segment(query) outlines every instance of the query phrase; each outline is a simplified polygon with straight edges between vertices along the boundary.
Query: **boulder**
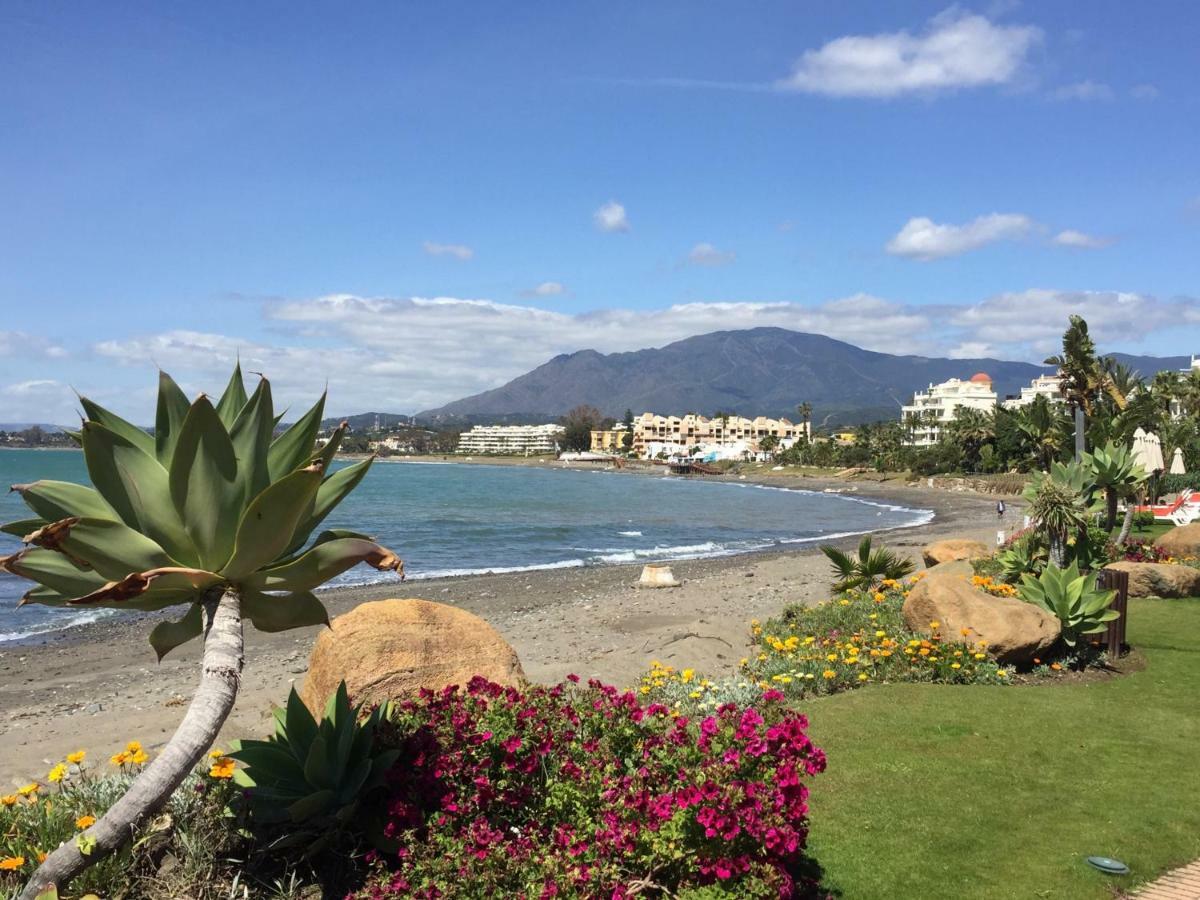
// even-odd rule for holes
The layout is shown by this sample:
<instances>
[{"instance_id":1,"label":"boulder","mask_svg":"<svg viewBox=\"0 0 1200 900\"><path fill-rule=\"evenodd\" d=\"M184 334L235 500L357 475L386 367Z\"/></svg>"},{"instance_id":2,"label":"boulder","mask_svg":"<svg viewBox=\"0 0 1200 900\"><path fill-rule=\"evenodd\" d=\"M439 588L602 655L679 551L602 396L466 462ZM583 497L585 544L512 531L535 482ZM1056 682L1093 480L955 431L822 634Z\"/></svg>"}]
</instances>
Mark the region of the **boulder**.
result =
<instances>
[{"instance_id":1,"label":"boulder","mask_svg":"<svg viewBox=\"0 0 1200 900\"><path fill-rule=\"evenodd\" d=\"M1176 598L1200 596L1200 569L1185 565L1159 563L1122 561L1109 564L1106 568L1129 573L1129 597L1151 597Z\"/></svg>"},{"instance_id":2,"label":"boulder","mask_svg":"<svg viewBox=\"0 0 1200 900\"><path fill-rule=\"evenodd\" d=\"M326 701L344 679L353 702L377 702L415 696L421 688L438 690L450 684L465 685L475 674L507 686L524 682L524 674L516 653L492 626L477 616L457 608L420 599L391 599L363 603L332 621L330 628L319 633L310 657L308 673L299 696L314 714L322 713Z\"/></svg>"},{"instance_id":3,"label":"boulder","mask_svg":"<svg viewBox=\"0 0 1200 900\"><path fill-rule=\"evenodd\" d=\"M970 561L963 559L959 559L940 563L926 569L927 576L936 574L940 575L943 574L956 575L965 578L968 582L974 576L975 571Z\"/></svg>"},{"instance_id":4,"label":"boulder","mask_svg":"<svg viewBox=\"0 0 1200 900\"><path fill-rule=\"evenodd\" d=\"M923 579L912 588L903 605L904 620L910 631L931 634L930 622L939 622L938 634L947 640L970 642L986 640L988 652L1000 662L1007 664L1023 664L1049 649L1059 638L1061 631L1059 620L1036 606L1017 599L992 596L973 587L968 579L956 574L933 573Z\"/></svg>"},{"instance_id":5,"label":"boulder","mask_svg":"<svg viewBox=\"0 0 1200 900\"><path fill-rule=\"evenodd\" d=\"M968 560L987 557L993 552L988 546L979 541L968 539L947 539L932 543L923 548L922 555L925 566L931 568L939 564L959 560Z\"/></svg>"},{"instance_id":6,"label":"boulder","mask_svg":"<svg viewBox=\"0 0 1200 900\"><path fill-rule=\"evenodd\" d=\"M1194 522L1187 525L1176 527L1163 534L1155 541L1155 545L1175 557L1200 557L1200 522Z\"/></svg>"}]
</instances>

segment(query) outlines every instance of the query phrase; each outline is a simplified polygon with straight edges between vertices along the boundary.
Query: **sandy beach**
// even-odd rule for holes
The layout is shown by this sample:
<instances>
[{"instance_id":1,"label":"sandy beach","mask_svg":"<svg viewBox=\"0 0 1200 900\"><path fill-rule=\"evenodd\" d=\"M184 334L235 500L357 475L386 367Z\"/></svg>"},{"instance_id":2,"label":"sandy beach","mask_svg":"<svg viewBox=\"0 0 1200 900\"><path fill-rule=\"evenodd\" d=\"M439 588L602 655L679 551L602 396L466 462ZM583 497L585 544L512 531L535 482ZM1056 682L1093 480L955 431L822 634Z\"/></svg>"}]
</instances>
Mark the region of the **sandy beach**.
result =
<instances>
[{"instance_id":1,"label":"sandy beach","mask_svg":"<svg viewBox=\"0 0 1200 900\"><path fill-rule=\"evenodd\" d=\"M458 606L484 617L514 646L531 681L555 682L571 672L624 686L632 684L654 659L712 674L731 672L746 653L749 619L769 617L790 602L816 602L828 595L828 563L813 544L795 549L672 563L683 587L658 591L633 588L641 566L607 566L435 579L328 591L321 594L333 617L365 600L414 596ZM146 638L152 624L145 619L115 616L100 622L0 647L0 786L43 777L49 763L82 746L101 763L127 741L136 738L152 750L168 739L192 693L198 673L199 643L190 643L158 665ZM998 528L994 497L900 483L858 484L770 473L769 484L788 487L850 489L861 497L936 511L931 524L886 533L880 541L916 558L925 543L947 536L972 537L992 544ZM260 736L266 731L271 707L285 699L290 686L301 683L317 628L265 635L246 627L246 663L240 697L223 733L227 737ZM1009 502L1007 528L1019 524L1019 503ZM833 542L851 548L857 537Z\"/></svg>"}]
</instances>

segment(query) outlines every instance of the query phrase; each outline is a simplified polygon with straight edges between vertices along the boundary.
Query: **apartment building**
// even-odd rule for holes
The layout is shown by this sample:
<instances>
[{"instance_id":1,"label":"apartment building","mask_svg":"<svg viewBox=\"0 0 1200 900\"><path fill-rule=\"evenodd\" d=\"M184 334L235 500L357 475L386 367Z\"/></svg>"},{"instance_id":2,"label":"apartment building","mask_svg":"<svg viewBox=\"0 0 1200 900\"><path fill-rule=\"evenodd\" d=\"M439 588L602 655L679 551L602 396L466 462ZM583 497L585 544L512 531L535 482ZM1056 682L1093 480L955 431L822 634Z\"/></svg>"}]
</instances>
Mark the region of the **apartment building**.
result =
<instances>
[{"instance_id":1,"label":"apartment building","mask_svg":"<svg viewBox=\"0 0 1200 900\"><path fill-rule=\"evenodd\" d=\"M954 378L936 385L930 384L927 390L915 393L911 404L902 407L901 420L907 426L911 425L911 437L905 442L911 446L928 446L938 443L942 427L955 420L959 408L968 408L986 411L995 408L998 399L990 376L980 371L966 381Z\"/></svg>"},{"instance_id":2,"label":"apartment building","mask_svg":"<svg viewBox=\"0 0 1200 900\"><path fill-rule=\"evenodd\" d=\"M743 444L752 452L758 452L760 441L769 436L776 438L780 447L788 447L799 438L808 436L808 423L794 423L785 418L775 419L759 416L753 419L737 416L706 417L693 414L682 416L662 416L647 412L634 419L633 451L639 456L656 455L663 452L670 454L687 453L697 446L719 448Z\"/></svg>"},{"instance_id":3,"label":"apartment building","mask_svg":"<svg viewBox=\"0 0 1200 900\"><path fill-rule=\"evenodd\" d=\"M524 455L533 455L558 452L564 430L563 426L554 424L538 425L521 425L503 426L499 425L475 426L461 435L457 448L457 453Z\"/></svg>"}]
</instances>

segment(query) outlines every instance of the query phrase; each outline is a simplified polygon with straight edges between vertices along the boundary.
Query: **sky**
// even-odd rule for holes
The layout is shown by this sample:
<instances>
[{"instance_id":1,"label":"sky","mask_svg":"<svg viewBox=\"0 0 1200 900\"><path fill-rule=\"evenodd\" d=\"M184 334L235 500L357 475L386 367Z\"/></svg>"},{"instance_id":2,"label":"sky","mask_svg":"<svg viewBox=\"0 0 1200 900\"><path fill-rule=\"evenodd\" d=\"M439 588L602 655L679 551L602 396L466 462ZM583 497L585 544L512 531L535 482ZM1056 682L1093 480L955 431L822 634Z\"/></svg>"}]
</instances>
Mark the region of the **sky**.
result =
<instances>
[{"instance_id":1,"label":"sky","mask_svg":"<svg viewBox=\"0 0 1200 900\"><path fill-rule=\"evenodd\" d=\"M329 412L417 412L503 383L562 352L640 350L709 331L770 325L823 333L876 351L1039 360L1053 350L1071 312L1086 316L1102 349L1161 355L1200 354L1200 7L1188 2L993 2L953 6L935 2L559 2L87 4L0 2L0 422L76 422L76 390L139 422L151 422L156 368L170 371L189 393L218 392L235 360L270 377L277 397L296 404L329 386Z\"/></svg>"}]
</instances>

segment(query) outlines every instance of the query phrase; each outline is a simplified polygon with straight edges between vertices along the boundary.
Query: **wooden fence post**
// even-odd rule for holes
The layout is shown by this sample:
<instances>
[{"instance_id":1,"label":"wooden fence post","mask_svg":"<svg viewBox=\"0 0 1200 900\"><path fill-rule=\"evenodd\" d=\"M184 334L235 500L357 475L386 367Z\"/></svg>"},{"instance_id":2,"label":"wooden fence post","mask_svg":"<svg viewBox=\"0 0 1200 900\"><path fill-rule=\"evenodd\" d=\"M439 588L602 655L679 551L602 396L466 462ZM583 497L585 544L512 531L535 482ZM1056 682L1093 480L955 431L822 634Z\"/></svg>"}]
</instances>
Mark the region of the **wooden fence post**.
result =
<instances>
[{"instance_id":1,"label":"wooden fence post","mask_svg":"<svg viewBox=\"0 0 1200 900\"><path fill-rule=\"evenodd\" d=\"M1110 607L1120 613L1118 618L1108 623L1104 639L1110 660L1118 659L1126 642L1129 582L1129 573L1110 569L1101 569L1097 579L1097 588L1116 591L1116 595Z\"/></svg>"}]
</instances>

